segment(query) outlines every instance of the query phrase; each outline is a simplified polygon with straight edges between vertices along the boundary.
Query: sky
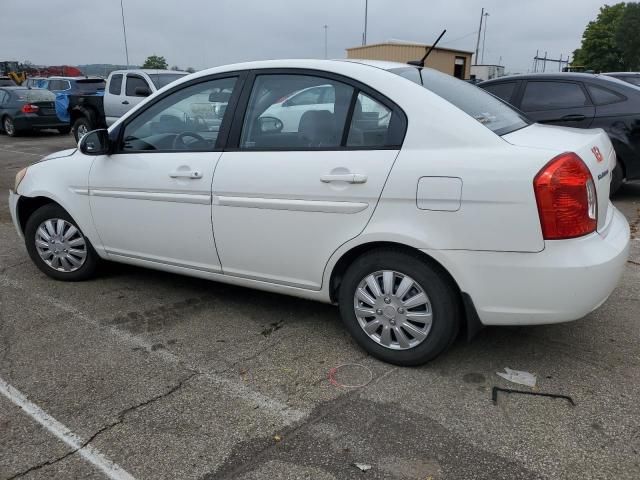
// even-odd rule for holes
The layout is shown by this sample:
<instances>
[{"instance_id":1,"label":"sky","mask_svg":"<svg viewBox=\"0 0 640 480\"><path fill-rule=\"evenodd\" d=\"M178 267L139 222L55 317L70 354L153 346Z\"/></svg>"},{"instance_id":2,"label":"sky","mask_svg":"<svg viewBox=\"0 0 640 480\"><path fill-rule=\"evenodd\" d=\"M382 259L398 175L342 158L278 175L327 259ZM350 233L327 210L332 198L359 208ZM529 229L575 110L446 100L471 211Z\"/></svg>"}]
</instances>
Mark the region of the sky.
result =
<instances>
[{"instance_id":1,"label":"sky","mask_svg":"<svg viewBox=\"0 0 640 480\"><path fill-rule=\"evenodd\" d=\"M283 58L325 58L325 25L327 25L328 58L345 58L345 48L362 44L365 0L123 0L130 64L142 64L147 56L155 54L164 56L170 65L200 69L248 60ZM531 70L536 49L552 58L565 57L578 47L586 24L597 16L602 0L372 0L368 0L367 44L382 42L392 39L431 44L445 27L447 32L440 46L474 51L482 7L488 11L484 63L494 64L500 61L510 73ZM48 65L104 63L126 64L120 0L50 1L0 0L0 60L16 60Z\"/></svg>"}]
</instances>

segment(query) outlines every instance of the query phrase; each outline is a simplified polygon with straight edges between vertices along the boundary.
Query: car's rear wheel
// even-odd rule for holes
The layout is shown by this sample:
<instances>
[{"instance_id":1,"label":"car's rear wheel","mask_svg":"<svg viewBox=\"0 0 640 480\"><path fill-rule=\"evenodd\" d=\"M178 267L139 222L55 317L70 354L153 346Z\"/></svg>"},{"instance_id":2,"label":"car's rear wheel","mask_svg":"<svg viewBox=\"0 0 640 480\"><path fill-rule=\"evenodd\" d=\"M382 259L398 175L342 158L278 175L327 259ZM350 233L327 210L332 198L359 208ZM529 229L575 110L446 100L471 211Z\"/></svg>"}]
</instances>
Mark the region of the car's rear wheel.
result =
<instances>
[{"instance_id":1,"label":"car's rear wheel","mask_svg":"<svg viewBox=\"0 0 640 480\"><path fill-rule=\"evenodd\" d=\"M72 128L74 136L76 141L79 141L82 137L88 133L93 130L93 126L91 124L90 120L84 117L82 117L77 119L74 123Z\"/></svg>"},{"instance_id":2,"label":"car's rear wheel","mask_svg":"<svg viewBox=\"0 0 640 480\"><path fill-rule=\"evenodd\" d=\"M409 366L422 364L434 358L445 350L457 336L460 322L460 303L455 285L441 269L417 256L393 249L378 249L360 256L348 269L339 288L339 304L342 318L347 328L361 347L374 357L395 364Z\"/></svg>"},{"instance_id":3,"label":"car's rear wheel","mask_svg":"<svg viewBox=\"0 0 640 480\"><path fill-rule=\"evenodd\" d=\"M2 123L3 129L6 134L11 137L15 137L18 133L12 118L7 115L3 118Z\"/></svg>"},{"instance_id":4,"label":"car's rear wheel","mask_svg":"<svg viewBox=\"0 0 640 480\"><path fill-rule=\"evenodd\" d=\"M32 260L40 270L56 280L74 281L84 280L92 277L97 269L99 258L88 240L71 217L63 208L56 204L48 204L39 208L28 218L25 228L25 242L27 250Z\"/></svg>"}]
</instances>

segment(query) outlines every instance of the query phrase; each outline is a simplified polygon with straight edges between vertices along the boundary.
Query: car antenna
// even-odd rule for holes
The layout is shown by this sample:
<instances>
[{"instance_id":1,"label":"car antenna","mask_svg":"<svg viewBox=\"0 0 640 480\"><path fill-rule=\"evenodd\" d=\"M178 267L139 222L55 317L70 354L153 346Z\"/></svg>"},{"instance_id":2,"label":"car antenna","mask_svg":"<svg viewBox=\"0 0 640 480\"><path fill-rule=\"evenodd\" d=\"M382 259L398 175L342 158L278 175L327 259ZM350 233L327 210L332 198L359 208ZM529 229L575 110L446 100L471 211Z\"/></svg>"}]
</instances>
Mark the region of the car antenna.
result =
<instances>
[{"instance_id":1,"label":"car antenna","mask_svg":"<svg viewBox=\"0 0 640 480\"><path fill-rule=\"evenodd\" d=\"M419 67L424 68L426 60L431 53L435 48L441 39L445 34L447 30L445 28L440 35L433 45L429 47L425 47L427 51L421 60L416 60L406 62L410 65Z\"/></svg>"}]
</instances>

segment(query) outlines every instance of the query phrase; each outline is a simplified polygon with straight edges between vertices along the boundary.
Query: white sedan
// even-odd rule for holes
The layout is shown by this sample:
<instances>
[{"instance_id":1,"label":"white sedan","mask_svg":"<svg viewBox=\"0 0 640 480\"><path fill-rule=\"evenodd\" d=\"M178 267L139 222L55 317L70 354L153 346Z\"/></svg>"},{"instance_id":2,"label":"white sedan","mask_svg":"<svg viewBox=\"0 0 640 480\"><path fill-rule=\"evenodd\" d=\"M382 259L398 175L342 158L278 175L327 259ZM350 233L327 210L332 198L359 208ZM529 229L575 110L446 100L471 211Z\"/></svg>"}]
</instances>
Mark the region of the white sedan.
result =
<instances>
[{"instance_id":1,"label":"white sedan","mask_svg":"<svg viewBox=\"0 0 640 480\"><path fill-rule=\"evenodd\" d=\"M81 280L93 276L101 260L115 261L338 304L346 328L369 354L395 364L414 365L429 361L448 347L462 328L470 335L484 325L527 325L571 321L585 316L606 301L622 274L628 254L630 230L624 217L609 201L610 176L616 161L611 143L603 130L578 130L534 124L488 93L436 71L395 63L343 61L291 60L247 63L215 68L190 75L150 96L108 129L87 134L76 149L55 153L19 172L10 199L11 215L33 261L46 274L58 280ZM307 102L294 129L286 129L274 106L297 93L317 87L325 90L316 103ZM219 123L206 122L201 115L206 102L228 104Z\"/></svg>"}]
</instances>

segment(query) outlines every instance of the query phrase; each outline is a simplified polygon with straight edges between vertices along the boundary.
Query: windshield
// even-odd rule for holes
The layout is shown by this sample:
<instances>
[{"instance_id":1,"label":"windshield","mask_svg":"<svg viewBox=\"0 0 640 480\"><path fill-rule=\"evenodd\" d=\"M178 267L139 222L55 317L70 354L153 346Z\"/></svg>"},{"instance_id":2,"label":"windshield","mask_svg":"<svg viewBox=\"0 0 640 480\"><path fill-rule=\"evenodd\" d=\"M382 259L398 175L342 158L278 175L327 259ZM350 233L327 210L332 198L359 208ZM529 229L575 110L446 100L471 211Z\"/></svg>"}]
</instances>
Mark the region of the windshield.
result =
<instances>
[{"instance_id":1,"label":"windshield","mask_svg":"<svg viewBox=\"0 0 640 480\"><path fill-rule=\"evenodd\" d=\"M186 73L165 73L161 74L149 74L149 75L157 90L169 84L186 75Z\"/></svg>"},{"instance_id":2,"label":"windshield","mask_svg":"<svg viewBox=\"0 0 640 480\"><path fill-rule=\"evenodd\" d=\"M105 80L101 79L87 79L85 80L79 80L75 82L77 90L83 93L94 93L99 90L104 90L106 85Z\"/></svg>"},{"instance_id":3,"label":"windshield","mask_svg":"<svg viewBox=\"0 0 640 480\"><path fill-rule=\"evenodd\" d=\"M525 117L503 102L485 91L473 85L432 69L408 67L389 70L390 71L426 88L463 111L478 121L498 135L504 135L527 126L531 123Z\"/></svg>"},{"instance_id":4,"label":"windshield","mask_svg":"<svg viewBox=\"0 0 640 480\"><path fill-rule=\"evenodd\" d=\"M42 89L25 89L15 91L17 96L18 100L25 101L30 103L43 102L51 102L55 101L55 94L48 90Z\"/></svg>"}]
</instances>

